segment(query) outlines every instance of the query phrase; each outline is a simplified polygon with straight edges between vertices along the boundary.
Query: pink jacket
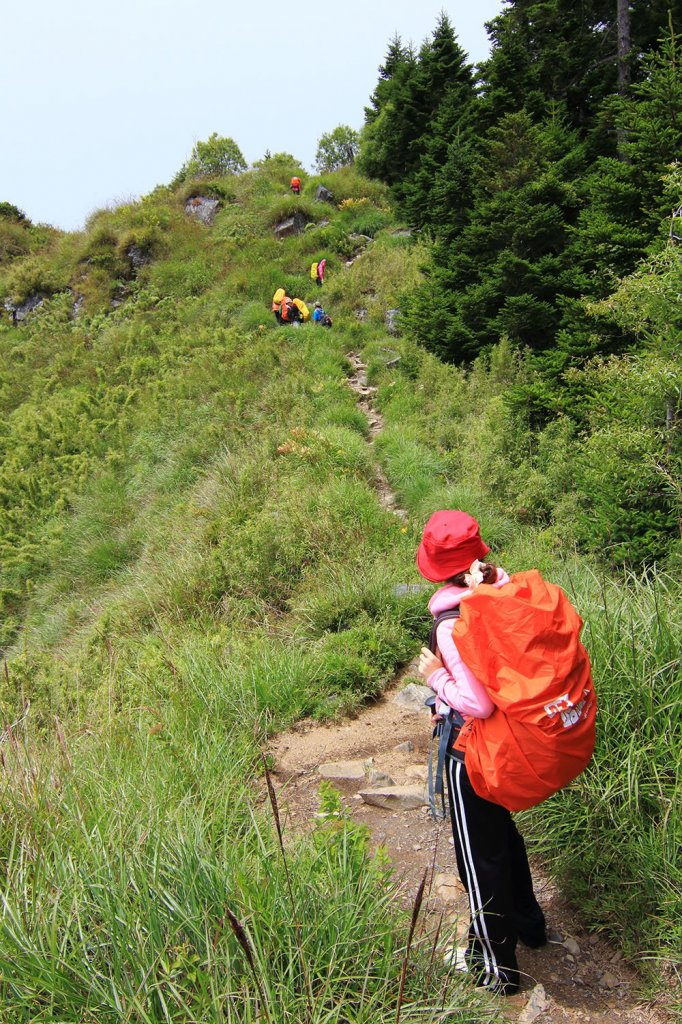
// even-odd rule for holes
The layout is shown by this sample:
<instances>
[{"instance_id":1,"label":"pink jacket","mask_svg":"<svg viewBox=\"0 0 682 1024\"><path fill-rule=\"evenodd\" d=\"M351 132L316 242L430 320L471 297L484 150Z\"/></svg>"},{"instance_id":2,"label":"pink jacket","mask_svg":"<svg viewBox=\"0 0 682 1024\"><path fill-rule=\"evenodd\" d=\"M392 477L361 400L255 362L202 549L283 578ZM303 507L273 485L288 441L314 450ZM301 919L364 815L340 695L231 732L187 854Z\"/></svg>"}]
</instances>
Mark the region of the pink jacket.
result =
<instances>
[{"instance_id":1,"label":"pink jacket","mask_svg":"<svg viewBox=\"0 0 682 1024\"><path fill-rule=\"evenodd\" d=\"M427 683L440 699L463 715L484 718L488 718L494 709L494 705L483 686L463 662L452 637L452 632L455 620L449 619L440 624L437 630L437 639L438 651L444 667L432 673L427 679ZM446 585L435 592L429 602L429 609L435 618L443 612L458 606L462 600L470 593L469 589ZM498 568L498 578L494 586L499 587L510 581L508 575L502 570Z\"/></svg>"}]
</instances>

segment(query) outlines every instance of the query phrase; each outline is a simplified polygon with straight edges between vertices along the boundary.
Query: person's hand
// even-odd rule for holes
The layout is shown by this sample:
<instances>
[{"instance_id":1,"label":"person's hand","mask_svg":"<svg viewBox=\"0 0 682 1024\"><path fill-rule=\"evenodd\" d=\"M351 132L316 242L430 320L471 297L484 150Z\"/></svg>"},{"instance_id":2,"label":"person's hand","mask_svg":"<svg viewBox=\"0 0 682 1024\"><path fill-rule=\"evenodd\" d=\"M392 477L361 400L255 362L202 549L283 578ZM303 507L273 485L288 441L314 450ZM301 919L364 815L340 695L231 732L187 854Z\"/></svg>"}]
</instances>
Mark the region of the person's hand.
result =
<instances>
[{"instance_id":1,"label":"person's hand","mask_svg":"<svg viewBox=\"0 0 682 1024\"><path fill-rule=\"evenodd\" d=\"M431 652L427 647L422 647L420 654L418 669L419 673L427 680L432 673L444 667L439 657Z\"/></svg>"}]
</instances>

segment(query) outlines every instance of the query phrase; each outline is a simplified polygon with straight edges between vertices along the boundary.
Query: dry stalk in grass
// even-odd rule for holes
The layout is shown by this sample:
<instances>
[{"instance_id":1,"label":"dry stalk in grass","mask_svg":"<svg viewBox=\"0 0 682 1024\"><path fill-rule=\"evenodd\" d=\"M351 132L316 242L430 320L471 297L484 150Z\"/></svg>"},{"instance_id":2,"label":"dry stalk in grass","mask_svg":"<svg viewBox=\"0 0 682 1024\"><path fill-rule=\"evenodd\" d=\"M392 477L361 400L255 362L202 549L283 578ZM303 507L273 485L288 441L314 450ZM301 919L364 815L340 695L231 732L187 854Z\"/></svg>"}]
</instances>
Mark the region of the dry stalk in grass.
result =
<instances>
[{"instance_id":1,"label":"dry stalk in grass","mask_svg":"<svg viewBox=\"0 0 682 1024\"><path fill-rule=\"evenodd\" d=\"M416 893L412 914L405 955L403 959L396 1017L396 1024L399 1024L403 1000L406 976L413 936L422 903L428 871L427 867Z\"/></svg>"},{"instance_id":2,"label":"dry stalk in grass","mask_svg":"<svg viewBox=\"0 0 682 1024\"><path fill-rule=\"evenodd\" d=\"M229 908L226 908L225 915L240 946L244 953L251 971L260 998L262 1013L265 1019L269 1024L270 1018L251 944L247 934L243 926L239 920Z\"/></svg>"},{"instance_id":3,"label":"dry stalk in grass","mask_svg":"<svg viewBox=\"0 0 682 1024\"><path fill-rule=\"evenodd\" d=\"M261 752L261 757L268 794L274 818L281 852L292 911L296 940L303 976L305 981L307 997L307 1013L308 1019L312 1019L313 1002L311 982L303 947L300 924L297 913L289 869L284 844L277 799L265 756Z\"/></svg>"}]
</instances>

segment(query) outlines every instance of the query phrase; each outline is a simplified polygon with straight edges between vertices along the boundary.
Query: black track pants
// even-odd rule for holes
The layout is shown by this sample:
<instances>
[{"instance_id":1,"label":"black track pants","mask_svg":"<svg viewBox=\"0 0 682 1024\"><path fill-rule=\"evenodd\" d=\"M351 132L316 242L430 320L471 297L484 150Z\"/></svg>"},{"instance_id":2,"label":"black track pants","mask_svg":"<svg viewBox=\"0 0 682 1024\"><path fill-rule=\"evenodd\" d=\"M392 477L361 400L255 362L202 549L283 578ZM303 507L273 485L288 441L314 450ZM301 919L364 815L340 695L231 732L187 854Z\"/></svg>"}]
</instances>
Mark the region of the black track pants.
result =
<instances>
[{"instance_id":1,"label":"black track pants","mask_svg":"<svg viewBox=\"0 0 682 1024\"><path fill-rule=\"evenodd\" d=\"M515 951L518 937L531 946L541 946L545 940L544 915L535 898L524 842L507 810L478 796L473 789L463 763L448 755L446 762L449 799L456 857L461 880L468 894L471 917L467 955L467 965L479 985L507 994L515 992L520 982Z\"/></svg>"}]
</instances>

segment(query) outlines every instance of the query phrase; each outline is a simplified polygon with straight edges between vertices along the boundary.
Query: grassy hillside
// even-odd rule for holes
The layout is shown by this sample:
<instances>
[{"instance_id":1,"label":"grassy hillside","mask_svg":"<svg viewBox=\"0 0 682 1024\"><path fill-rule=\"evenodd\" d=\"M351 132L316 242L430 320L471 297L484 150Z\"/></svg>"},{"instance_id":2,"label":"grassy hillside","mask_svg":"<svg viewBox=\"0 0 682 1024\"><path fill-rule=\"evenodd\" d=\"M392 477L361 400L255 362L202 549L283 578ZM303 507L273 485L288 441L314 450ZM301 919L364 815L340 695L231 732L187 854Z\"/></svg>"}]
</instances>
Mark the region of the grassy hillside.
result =
<instances>
[{"instance_id":1,"label":"grassy hillside","mask_svg":"<svg viewBox=\"0 0 682 1024\"><path fill-rule=\"evenodd\" d=\"M394 1019L407 925L396 909L385 865L371 859L363 830L335 818L288 852L292 895L262 792L259 752L268 734L303 716L334 717L374 695L421 646L427 627L423 596L396 597L396 584L417 580L414 552L425 516L439 506L461 506L477 514L499 560L510 570L536 565L571 592L584 619L602 708L598 754L588 774L531 818L536 844L584 899L589 924L623 930L633 950L664 958L680 939L675 854L681 836L673 798L679 778L680 585L674 573L615 580L576 553L582 512L572 467L576 441L559 423L530 448L528 429L501 396L524 368L504 344L469 373L445 367L406 338L388 337L383 316L419 278L423 245L398 232L383 189L348 170L324 177L336 205L315 202L315 179L297 201L287 193L290 165L276 158L243 175L156 190L139 202L93 215L83 234L67 235L12 224L32 237L0 265L0 296L15 305L38 293L45 301L23 323L0 325L0 643L6 651L0 690L4 776L0 853L4 866L0 993L7 1021L386 1021ZM320 293L335 327L278 328L268 307L277 286L314 302L309 264L325 255L329 279ZM346 382L352 349L367 357L387 428L370 449L367 422ZM403 1021L425 1019L425 992L440 991L428 973L430 950L425 937L409 971ZM381 507L376 489L377 457L410 517L407 526ZM211 228L187 217L184 202L198 192L220 198L221 207ZM277 242L272 227L298 208L310 219L304 234ZM449 1011L491 1017L467 990L451 985ZM260 989L227 910L243 921Z\"/></svg>"}]
</instances>

